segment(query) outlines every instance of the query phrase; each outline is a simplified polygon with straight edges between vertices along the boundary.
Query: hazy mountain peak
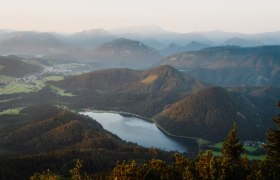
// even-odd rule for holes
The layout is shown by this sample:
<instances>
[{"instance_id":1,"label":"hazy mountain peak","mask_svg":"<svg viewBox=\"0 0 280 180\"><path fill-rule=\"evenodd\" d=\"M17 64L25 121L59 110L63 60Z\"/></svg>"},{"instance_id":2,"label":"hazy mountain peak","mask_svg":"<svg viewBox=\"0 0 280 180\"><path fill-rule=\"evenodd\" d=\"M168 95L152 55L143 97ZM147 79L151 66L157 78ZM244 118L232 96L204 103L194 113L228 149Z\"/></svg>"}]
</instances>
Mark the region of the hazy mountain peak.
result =
<instances>
[{"instance_id":1,"label":"hazy mountain peak","mask_svg":"<svg viewBox=\"0 0 280 180\"><path fill-rule=\"evenodd\" d=\"M100 28L96 29L85 30L77 33L75 34L81 34L91 36L95 36L100 35L102 36L107 35L111 35L112 37L111 33L104 29Z\"/></svg>"},{"instance_id":2,"label":"hazy mountain peak","mask_svg":"<svg viewBox=\"0 0 280 180\"><path fill-rule=\"evenodd\" d=\"M125 38L119 38L109 42L108 42L98 47L97 50L105 50L107 48L107 50L112 51L112 50L115 51L116 49L123 50L127 51L127 52L131 50L139 51L143 51L152 52L156 53L156 51L152 48L146 45L140 41L133 40ZM112 49L110 48L114 48L115 49Z\"/></svg>"},{"instance_id":3,"label":"hazy mountain peak","mask_svg":"<svg viewBox=\"0 0 280 180\"><path fill-rule=\"evenodd\" d=\"M187 45L193 45L202 44L200 42L196 41L192 41Z\"/></svg>"},{"instance_id":4,"label":"hazy mountain peak","mask_svg":"<svg viewBox=\"0 0 280 180\"><path fill-rule=\"evenodd\" d=\"M125 38L120 38L109 42L107 42L101 45L96 48L89 51L88 52L88 57L89 57L95 60L95 62L99 62L103 64L108 68L117 67L124 67L135 68L140 69L149 67L154 64L158 61L160 57L157 51L154 49L150 47L139 41L127 39Z\"/></svg>"},{"instance_id":5,"label":"hazy mountain peak","mask_svg":"<svg viewBox=\"0 0 280 180\"><path fill-rule=\"evenodd\" d=\"M123 38L119 38L117 39L112 41L112 42L117 43L128 43L137 42L137 41L125 38L121 37Z\"/></svg>"},{"instance_id":6,"label":"hazy mountain peak","mask_svg":"<svg viewBox=\"0 0 280 180\"><path fill-rule=\"evenodd\" d=\"M224 44L228 45L232 45L244 47L248 47L259 46L263 44L259 41L255 40L249 40L242 38L238 37L235 37L231 38L225 41Z\"/></svg>"},{"instance_id":7,"label":"hazy mountain peak","mask_svg":"<svg viewBox=\"0 0 280 180\"><path fill-rule=\"evenodd\" d=\"M166 31L162 28L160 26L152 25L147 25L145 26L131 26L116 28L109 31L113 33L114 34L134 34L147 35L151 35L161 33L165 33Z\"/></svg>"},{"instance_id":8,"label":"hazy mountain peak","mask_svg":"<svg viewBox=\"0 0 280 180\"><path fill-rule=\"evenodd\" d=\"M178 47L178 45L174 43L171 43L171 45L170 43L168 47L171 48Z\"/></svg>"},{"instance_id":9,"label":"hazy mountain peak","mask_svg":"<svg viewBox=\"0 0 280 180\"><path fill-rule=\"evenodd\" d=\"M174 43L171 44L167 47L161 50L160 53L165 56L180 52L184 52L200 50L201 49L210 47L210 45L198 42L199 41L191 41L191 42L183 46L180 46Z\"/></svg>"}]
</instances>

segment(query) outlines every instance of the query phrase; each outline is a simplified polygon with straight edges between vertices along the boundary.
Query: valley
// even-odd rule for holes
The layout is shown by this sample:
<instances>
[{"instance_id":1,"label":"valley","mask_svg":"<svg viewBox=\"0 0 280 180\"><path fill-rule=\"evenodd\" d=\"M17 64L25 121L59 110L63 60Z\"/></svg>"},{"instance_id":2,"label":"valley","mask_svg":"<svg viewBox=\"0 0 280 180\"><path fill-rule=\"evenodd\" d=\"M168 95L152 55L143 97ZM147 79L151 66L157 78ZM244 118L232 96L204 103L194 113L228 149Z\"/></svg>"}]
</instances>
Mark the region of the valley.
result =
<instances>
[{"instance_id":1,"label":"valley","mask_svg":"<svg viewBox=\"0 0 280 180\"><path fill-rule=\"evenodd\" d=\"M231 0L226 1L184 0L163 1L159 0L148 1L114 0L95 1L85 0L51 0L45 1L27 0L21 1L1 1L0 10L0 180L251 180L280 180L280 22L280 0L253 1Z\"/></svg>"},{"instance_id":2,"label":"valley","mask_svg":"<svg viewBox=\"0 0 280 180\"><path fill-rule=\"evenodd\" d=\"M56 81L63 80L65 76L69 75L73 75L79 73L90 71L90 68L86 67L86 65L84 64L70 63L68 64L63 64L45 65L41 67L41 69L36 72L28 72L24 76L20 77L13 77L13 75L9 76L10 75L0 75L0 85L1 83L0 93L3 94L26 93L38 91L45 87L47 81ZM23 61L31 66L33 66L32 62L30 65L31 59ZM5 69L5 66L2 67Z\"/></svg>"},{"instance_id":3,"label":"valley","mask_svg":"<svg viewBox=\"0 0 280 180\"><path fill-rule=\"evenodd\" d=\"M276 127L272 120L280 112L276 105L280 98L279 79L279 46L238 47L234 46L226 46L212 47L205 42L201 43L193 41L186 45L173 45L162 51L151 47L137 40L132 40L125 38L116 38L112 36L105 42L100 42L94 47L83 46L68 54L72 50L73 46L65 48L63 44L59 44L61 53L58 57L53 50L42 56L38 56L39 50L34 48L34 44L25 47L30 54L22 57L13 55L0 57L0 162L7 163L9 168L17 171L26 178L30 177L32 173L44 170L48 168L54 169L56 173L63 173L70 168L64 164L69 161L78 158L86 162L85 166L89 173L104 173L112 170L118 160L136 160L143 163L154 158L158 158L170 163L174 153L179 153L194 159L200 150L204 152L211 150L213 156L218 158L223 156L222 148L232 124L236 123L238 128L237 135L245 149L241 156L250 160L264 160L265 152L262 146L266 141L266 133L268 129ZM0 172L7 177L16 177L4 168L0 168ZM28 170L22 170L23 164L27 164ZM40 51L47 52L44 45ZM73 39L67 43L72 43L77 40ZM255 148L257 142L262 145ZM41 37L40 32L35 39ZM76 38L83 36L79 33ZM22 33L23 39L26 34ZM59 170L61 166L66 167Z\"/></svg>"},{"instance_id":4,"label":"valley","mask_svg":"<svg viewBox=\"0 0 280 180\"><path fill-rule=\"evenodd\" d=\"M273 124L269 121L277 111L275 105L280 96L278 87L262 86L258 86L253 88L241 87L217 87L203 82L183 73L168 65L166 65L146 70L135 70L123 68L119 68L100 70L87 73L75 70L76 66L79 69L86 65L69 63L71 64L61 64L49 66L43 66L42 69L35 73L27 74L21 78L17 78L1 75L1 112L5 114L8 112L15 113L14 108L22 108L28 105L41 102L66 106L73 109L91 108L97 110L109 110L126 112L149 118L153 118L158 125L170 134L181 136L192 137L213 141L219 141L223 139L231 125L235 120L241 126L239 136L247 140L263 140L265 132ZM266 104L266 111L262 110L264 101ZM213 130L218 126L220 131ZM204 129L203 134L198 134L203 132L199 129ZM16 107L12 104L17 104Z\"/></svg>"}]
</instances>

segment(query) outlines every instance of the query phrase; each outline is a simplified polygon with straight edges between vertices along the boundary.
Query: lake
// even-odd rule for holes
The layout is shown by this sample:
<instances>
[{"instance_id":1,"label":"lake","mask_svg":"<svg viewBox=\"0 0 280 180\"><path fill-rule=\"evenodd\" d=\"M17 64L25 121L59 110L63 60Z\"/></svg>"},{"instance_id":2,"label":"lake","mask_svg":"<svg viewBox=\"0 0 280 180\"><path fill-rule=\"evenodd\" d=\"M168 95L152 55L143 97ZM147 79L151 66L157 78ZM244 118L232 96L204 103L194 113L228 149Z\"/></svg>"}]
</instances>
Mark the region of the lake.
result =
<instances>
[{"instance_id":1,"label":"lake","mask_svg":"<svg viewBox=\"0 0 280 180\"><path fill-rule=\"evenodd\" d=\"M160 130L157 127L154 123L134 116L124 116L120 114L109 112L99 112L91 111L89 112L81 112L81 114L86 115L94 119L101 124L103 128L118 136L122 139L127 141L136 143L145 147L155 147L163 150L172 151L188 152L192 151L196 151L198 145L191 139L177 138L168 136Z\"/></svg>"}]
</instances>

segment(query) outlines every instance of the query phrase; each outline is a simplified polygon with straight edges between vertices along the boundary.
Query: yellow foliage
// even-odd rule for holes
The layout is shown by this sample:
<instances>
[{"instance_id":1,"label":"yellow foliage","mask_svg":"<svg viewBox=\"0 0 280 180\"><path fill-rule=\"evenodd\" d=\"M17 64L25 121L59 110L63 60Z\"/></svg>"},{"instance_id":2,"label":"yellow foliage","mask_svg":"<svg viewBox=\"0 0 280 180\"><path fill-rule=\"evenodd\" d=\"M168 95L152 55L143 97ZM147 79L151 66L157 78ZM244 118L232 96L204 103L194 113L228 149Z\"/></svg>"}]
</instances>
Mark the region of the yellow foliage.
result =
<instances>
[{"instance_id":1,"label":"yellow foliage","mask_svg":"<svg viewBox=\"0 0 280 180\"><path fill-rule=\"evenodd\" d=\"M154 82L158 77L157 75L151 75L147 77L141 81L142 83L146 84L150 84Z\"/></svg>"},{"instance_id":2,"label":"yellow foliage","mask_svg":"<svg viewBox=\"0 0 280 180\"><path fill-rule=\"evenodd\" d=\"M49 170L46 171L48 172L39 173L35 173L32 177L31 175L30 180L61 180L64 178L60 176L55 174Z\"/></svg>"}]
</instances>

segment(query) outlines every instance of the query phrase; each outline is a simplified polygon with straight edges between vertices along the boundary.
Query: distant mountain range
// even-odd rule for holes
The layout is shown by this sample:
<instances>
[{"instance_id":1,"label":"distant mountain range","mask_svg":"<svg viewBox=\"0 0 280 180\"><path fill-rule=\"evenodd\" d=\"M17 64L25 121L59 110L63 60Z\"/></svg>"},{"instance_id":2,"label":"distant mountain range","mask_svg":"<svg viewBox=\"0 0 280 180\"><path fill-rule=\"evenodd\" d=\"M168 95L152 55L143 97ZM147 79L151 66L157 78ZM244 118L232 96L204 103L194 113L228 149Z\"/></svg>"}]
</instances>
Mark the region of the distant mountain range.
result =
<instances>
[{"instance_id":1,"label":"distant mountain range","mask_svg":"<svg viewBox=\"0 0 280 180\"><path fill-rule=\"evenodd\" d=\"M101 64L103 68L114 67L145 68L146 68L156 63L160 57L158 52L154 49L146 45L141 42L122 38L116 38L103 30L93 30L77 33L69 36L65 36L52 33L24 32L11 32L0 34L0 54L7 55L12 54L27 58L42 58L57 61L58 63L71 62L89 62Z\"/></svg>"},{"instance_id":2,"label":"distant mountain range","mask_svg":"<svg viewBox=\"0 0 280 180\"><path fill-rule=\"evenodd\" d=\"M196 32L201 34L205 37L212 41L217 45L225 44L224 42L233 38L237 38L249 41L256 41L262 44L263 45L280 45L280 31L272 32L266 32L253 34L249 34L234 32L227 32L216 30L212 31L198 32ZM242 44L238 44L238 46L242 46Z\"/></svg>"},{"instance_id":3,"label":"distant mountain range","mask_svg":"<svg viewBox=\"0 0 280 180\"><path fill-rule=\"evenodd\" d=\"M156 26L139 26L141 27L135 26L137 27L124 27L116 30L112 30L112 33L126 38L133 39L144 42L146 44L156 49L162 49L170 45L171 44L176 44L179 46L183 46L188 44L194 41L206 44L211 44L211 45L215 42L213 42L199 33L194 32L192 33L182 33L170 32Z\"/></svg>"},{"instance_id":4,"label":"distant mountain range","mask_svg":"<svg viewBox=\"0 0 280 180\"><path fill-rule=\"evenodd\" d=\"M9 32L0 34L0 52L3 54L15 54L30 55L47 54L53 49L60 49L66 45L64 44L53 35L50 33L39 33L30 31L26 32L17 31L15 32Z\"/></svg>"},{"instance_id":5,"label":"distant mountain range","mask_svg":"<svg viewBox=\"0 0 280 180\"><path fill-rule=\"evenodd\" d=\"M185 45L171 44L167 47L160 50L157 50L140 41L123 38L117 38L118 36L101 29L96 30L86 31L71 35L65 36L52 33L22 32L5 32L0 35L0 52L3 54L15 54L28 59L41 58L51 60L60 63L71 62L88 63L96 69L113 68L122 68L143 69L165 64L169 64L190 75L205 82L221 86L234 86L247 85L251 86L266 85L279 86L280 79L279 54L280 50L279 46L261 46L253 47L221 46L211 47L211 44L205 44L198 41L191 41ZM243 46L257 45L261 42L254 40L246 40L238 38L231 38L226 42L230 44L243 44ZM278 33L272 33L266 36L262 33L261 37L270 37L274 34ZM225 38L230 34L220 32ZM215 37L213 32L207 36ZM160 34L168 33L165 31L161 31ZM168 55L168 57L161 57ZM146 34L150 35L147 31Z\"/></svg>"},{"instance_id":6,"label":"distant mountain range","mask_svg":"<svg viewBox=\"0 0 280 180\"><path fill-rule=\"evenodd\" d=\"M12 54L30 58L39 57L55 60L59 62L68 61L81 62L90 61L94 61L94 57L91 57L92 53L87 54L90 51L118 39L124 38L135 41L138 41L149 48L154 49L160 54L164 56L179 52L193 51L212 46L221 46L230 45L246 47L265 45L280 45L280 32L276 32L256 34L231 33L219 31L200 32L182 33L170 32L155 26L143 26L139 27L131 27L116 29L108 31L103 29L97 29L87 30L67 35L63 34L45 32L23 31L1 31L0 36L0 55L8 55Z\"/></svg>"},{"instance_id":7,"label":"distant mountain range","mask_svg":"<svg viewBox=\"0 0 280 180\"><path fill-rule=\"evenodd\" d=\"M142 41L148 45L153 47L157 49L162 49L173 43L180 46L185 45L193 41L196 41L204 44L208 44L212 46L229 45L235 45L243 47L251 46L268 45L280 45L280 31L276 32L267 32L255 34L250 34L231 32L226 32L217 30L211 31L199 31L187 33L180 33L172 32L165 30L158 26L133 26L131 27L124 27L116 29L110 31L112 34ZM153 45L148 42L158 42Z\"/></svg>"},{"instance_id":8,"label":"distant mountain range","mask_svg":"<svg viewBox=\"0 0 280 180\"><path fill-rule=\"evenodd\" d=\"M175 44L171 44L167 47L163 49L162 49L159 51L161 55L165 56L180 52L184 52L200 50L211 46L211 45L199 43L200 42L198 42L193 41L188 44L183 46L179 46Z\"/></svg>"},{"instance_id":9,"label":"distant mountain range","mask_svg":"<svg viewBox=\"0 0 280 180\"><path fill-rule=\"evenodd\" d=\"M260 41L254 40L249 40L236 37L232 37L234 38L231 38L227 40L222 44L226 46L228 45L233 46L248 47L254 47L263 45Z\"/></svg>"},{"instance_id":10,"label":"distant mountain range","mask_svg":"<svg viewBox=\"0 0 280 180\"><path fill-rule=\"evenodd\" d=\"M280 82L280 46L263 46L247 48L243 48L234 46L225 46L221 47L212 47L193 52L188 52L178 53L164 58L160 61L160 65L168 64L173 66L184 72L189 74L196 78L212 84L227 86L238 86L242 85L249 86L268 85L279 86Z\"/></svg>"},{"instance_id":11,"label":"distant mountain range","mask_svg":"<svg viewBox=\"0 0 280 180\"><path fill-rule=\"evenodd\" d=\"M62 41L64 41L68 43L73 46L79 47L87 49L91 49L95 47L99 46L103 44L114 40L118 38L118 37L103 29L94 29L90 30L86 30L69 35L61 36L62 35L57 35L57 39L58 38Z\"/></svg>"}]
</instances>

